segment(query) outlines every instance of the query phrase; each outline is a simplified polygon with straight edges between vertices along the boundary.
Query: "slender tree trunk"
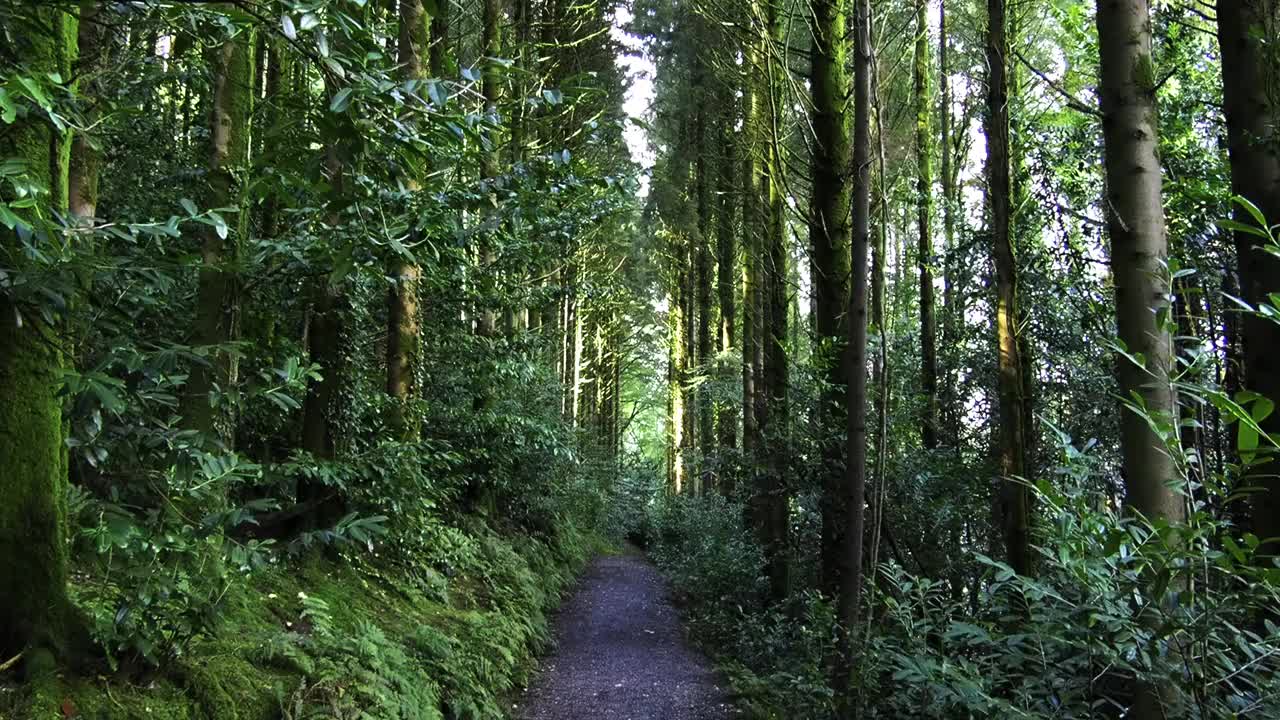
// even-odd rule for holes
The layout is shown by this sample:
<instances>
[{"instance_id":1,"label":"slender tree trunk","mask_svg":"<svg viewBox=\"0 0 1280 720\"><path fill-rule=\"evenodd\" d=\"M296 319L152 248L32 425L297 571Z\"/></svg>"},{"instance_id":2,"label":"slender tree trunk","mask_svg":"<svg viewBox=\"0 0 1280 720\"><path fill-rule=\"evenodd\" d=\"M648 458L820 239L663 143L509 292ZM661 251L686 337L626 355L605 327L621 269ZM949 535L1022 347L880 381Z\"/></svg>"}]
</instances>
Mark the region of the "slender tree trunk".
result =
<instances>
[{"instance_id":1,"label":"slender tree trunk","mask_svg":"<svg viewBox=\"0 0 1280 720\"><path fill-rule=\"evenodd\" d=\"M768 87L768 149L765 182L768 216L763 251L764 317L763 398L764 412L759 415L759 424L767 446L766 467L759 490L763 501L765 546L771 599L776 602L784 600L790 591L788 494L786 484L789 455L789 374L788 357L789 283L785 192L783 178L785 163L782 132L787 68L783 64L787 56L784 7L782 0L766 0L769 50L765 58Z\"/></svg>"},{"instance_id":2,"label":"slender tree trunk","mask_svg":"<svg viewBox=\"0 0 1280 720\"><path fill-rule=\"evenodd\" d=\"M1280 223L1280 150L1277 146L1275 84L1280 78L1273 44L1280 30L1277 0L1219 0L1217 9L1233 192L1255 204L1270 224ZM1273 401L1280 401L1280 327L1269 319L1246 313L1243 317L1244 375L1248 388ZM1280 292L1280 258L1263 251L1264 239L1239 231L1235 235L1240 282L1245 300L1255 307L1266 303L1269 295ZM1256 536L1267 541L1259 550L1265 557L1280 554L1280 492L1280 476L1272 466L1253 467L1245 484L1265 489L1252 497L1253 530ZM1280 440L1280 413L1273 412L1261 422L1262 429ZM1237 221L1247 224L1255 223L1246 212L1237 209Z\"/></svg>"},{"instance_id":3,"label":"slender tree trunk","mask_svg":"<svg viewBox=\"0 0 1280 720\"><path fill-rule=\"evenodd\" d=\"M202 205L207 208L239 207L243 205L242 184L249 166L250 125L253 103L254 65L252 32L244 31L232 38L220 37L226 31L218 25L213 31L218 35L210 54L213 81L208 174ZM204 227L201 231L201 257L191 344L200 347L217 346L234 340L239 332L239 282L233 269L248 231L247 211L238 213L233 226ZM233 354L217 350L209 354L209 362L193 363L188 381L183 406L184 425L210 439L217 433L225 442L232 437L231 418L225 409L215 408L210 397L216 388L226 393L236 381L237 363Z\"/></svg>"},{"instance_id":4,"label":"slender tree trunk","mask_svg":"<svg viewBox=\"0 0 1280 720\"><path fill-rule=\"evenodd\" d=\"M696 263L697 373L707 378L714 369L713 329L716 325L712 307L712 227L713 211L712 192L713 184L711 154L708 144L708 106L711 96L708 72L699 49L694 49L694 94L699 100L694 111L694 136L695 189L697 216L697 245L694 259ZM715 447L714 409L710 393L712 385L702 381L698 387L697 412L697 438L702 468L699 474L700 491L710 491L713 478L708 470L708 458Z\"/></svg>"},{"instance_id":5,"label":"slender tree trunk","mask_svg":"<svg viewBox=\"0 0 1280 720\"><path fill-rule=\"evenodd\" d=\"M997 385L1000 449L999 453L1001 478L1000 501L1005 550L1009 565L1022 575L1031 573L1030 527L1030 497L1027 488L1017 479L1026 477L1026 452L1023 407L1024 392L1021 348L1017 335L1018 320L1016 266L1011 235L1007 59L1008 55L1005 19L1005 0L987 0L989 25L986 52L988 72L987 119L987 168L989 215L996 280Z\"/></svg>"},{"instance_id":6,"label":"slender tree trunk","mask_svg":"<svg viewBox=\"0 0 1280 720\"><path fill-rule=\"evenodd\" d=\"M408 441L416 440L420 431L419 424L412 416L409 406L416 394L416 372L421 359L421 337L418 294L421 278L421 269L413 258L398 254L391 258L388 274L393 283L388 296L387 372L386 391L391 400L390 428L399 438ZM399 0L398 60L406 80L425 78L423 60L429 48L428 20L422 0ZM418 189L418 177L411 177L405 182L410 191Z\"/></svg>"},{"instance_id":7,"label":"slender tree trunk","mask_svg":"<svg viewBox=\"0 0 1280 720\"><path fill-rule=\"evenodd\" d=\"M735 179L734 172L737 161L734 138L737 115L729 87L723 87L720 98L727 109L720 114L715 137L721 148L718 158L717 190L719 199L716 221L717 289L719 308L718 349L724 355L733 351L736 344L736 328L735 279L738 267L735 238ZM721 449L735 447L737 414L730 403L722 403L718 409L718 443ZM722 487L721 492L732 496L733 487ZM724 481L732 482L733 472L724 475Z\"/></svg>"},{"instance_id":8,"label":"slender tree trunk","mask_svg":"<svg viewBox=\"0 0 1280 720\"><path fill-rule=\"evenodd\" d=\"M925 448L931 450L938 447L938 405L937 386L938 382L935 297L933 273L932 196L931 134L930 127L931 106L929 72L929 51L928 4L926 0L916 0L916 37L913 67L913 87L916 120L915 137L917 169L916 197L917 213L920 327L921 331L921 384L923 399L921 422L921 437Z\"/></svg>"},{"instance_id":9,"label":"slender tree trunk","mask_svg":"<svg viewBox=\"0 0 1280 720\"><path fill-rule=\"evenodd\" d=\"M939 71L940 179L942 187L942 212L944 232L943 271L944 275L942 345L943 349L941 403L942 422L945 428L946 441L959 449L960 416L956 394L958 351L958 327L963 314L957 303L956 284L958 270L956 266L956 216L960 209L960 200L957 193L952 130L952 101L949 58L950 41L946 0L939 0Z\"/></svg>"},{"instance_id":10,"label":"slender tree trunk","mask_svg":"<svg viewBox=\"0 0 1280 720\"><path fill-rule=\"evenodd\" d=\"M1169 313L1166 273L1167 244L1162 203L1161 167L1158 152L1155 70L1151 50L1151 19L1147 0L1102 0L1097 9L1101 78L1099 90L1104 130L1108 224L1116 298L1119 338L1130 355L1117 358L1121 396L1140 398L1147 413L1165 420L1176 419L1176 401L1169 377L1173 360L1172 336L1161 318ZM1183 497L1169 486L1179 475L1163 439L1155 433L1144 418L1126 406L1121 417L1121 443L1128 504L1151 521L1180 522L1184 517ZM1130 715L1137 720L1157 720L1169 716L1167 687L1145 679L1138 683ZM1145 368L1129 358L1145 358Z\"/></svg>"},{"instance_id":11,"label":"slender tree trunk","mask_svg":"<svg viewBox=\"0 0 1280 720\"><path fill-rule=\"evenodd\" d=\"M747 148L743 158L742 178L743 326L743 446L750 454L762 449L757 408L761 390L757 383L763 324L760 312L760 238L762 234L763 212L761 199L763 170L763 129L762 94L758 78L763 61L759 40L751 40L745 46L744 116L743 125Z\"/></svg>"},{"instance_id":12,"label":"slender tree trunk","mask_svg":"<svg viewBox=\"0 0 1280 720\"><path fill-rule=\"evenodd\" d=\"M812 51L810 86L813 111L811 121L815 137L812 160L813 187L809 228L815 293L816 338L818 357L825 366L825 381L817 414L817 431L822 449L822 589L832 598L839 596L846 538L846 481L845 454L849 448L844 436L847 424L848 374L851 369L845 357L851 323L845 317L852 309L849 303L851 208L853 188L853 144L850 108L846 95L849 87L847 20L844 0L812 0L814 43Z\"/></svg>"},{"instance_id":13,"label":"slender tree trunk","mask_svg":"<svg viewBox=\"0 0 1280 720\"><path fill-rule=\"evenodd\" d=\"M837 617L842 629L840 650L849 665L842 674L844 681L835 686L847 692L847 682L852 672L853 652L852 636L857 627L863 581L864 515L868 451L867 414L868 396L867 377L868 343L868 259L870 246L871 184L871 158L870 137L872 54L870 26L870 0L855 0L854 37L854 116L853 145L852 244L848 325L849 347L846 360L848 389L847 458L843 505L845 520ZM855 717L856 704L849 698L846 717Z\"/></svg>"},{"instance_id":14,"label":"slender tree trunk","mask_svg":"<svg viewBox=\"0 0 1280 720\"><path fill-rule=\"evenodd\" d=\"M483 36L484 67L482 87L486 114L496 121L498 106L502 98L501 73L494 59L500 57L502 50L502 0L484 0L482 24ZM491 337L496 332L497 312L493 306L496 290L496 255L494 239L486 233L481 242L478 271L480 275L480 301L482 305L478 314L477 334L483 337ZM490 131L491 148L482 155L481 176L491 183L495 183L500 173L500 159L497 133L495 129ZM496 197L496 187L490 187L487 192Z\"/></svg>"},{"instance_id":15,"label":"slender tree trunk","mask_svg":"<svg viewBox=\"0 0 1280 720\"><path fill-rule=\"evenodd\" d=\"M39 673L51 652L65 654L75 615L66 593L68 575L67 470L61 372L65 362L65 338L59 325L44 322L38 309L18 306L7 292L0 292L0 415L0 497L0 656L8 658L26 649L27 667ZM30 180L50 190L51 206L60 212L66 209L67 164L61 151L67 138L53 131L49 124L33 114L8 126L0 141L0 156L25 160ZM74 49L73 17L52 8L33 9L32 13L53 32L18 38L17 54L29 72L69 74ZM4 257L25 258L16 232L0 229ZM7 187L0 189L0 200L15 200ZM5 66L5 74L19 69Z\"/></svg>"},{"instance_id":16,"label":"slender tree trunk","mask_svg":"<svg viewBox=\"0 0 1280 720\"><path fill-rule=\"evenodd\" d=\"M105 71L107 32L96 0L82 0L79 9L78 36L79 68L81 77L76 90L87 107L85 121L86 126L94 126L99 116L97 107L102 89L98 76ZM82 227L92 227L96 213L101 155L87 131L74 133L71 150L68 185L68 208L73 222Z\"/></svg>"}]
</instances>

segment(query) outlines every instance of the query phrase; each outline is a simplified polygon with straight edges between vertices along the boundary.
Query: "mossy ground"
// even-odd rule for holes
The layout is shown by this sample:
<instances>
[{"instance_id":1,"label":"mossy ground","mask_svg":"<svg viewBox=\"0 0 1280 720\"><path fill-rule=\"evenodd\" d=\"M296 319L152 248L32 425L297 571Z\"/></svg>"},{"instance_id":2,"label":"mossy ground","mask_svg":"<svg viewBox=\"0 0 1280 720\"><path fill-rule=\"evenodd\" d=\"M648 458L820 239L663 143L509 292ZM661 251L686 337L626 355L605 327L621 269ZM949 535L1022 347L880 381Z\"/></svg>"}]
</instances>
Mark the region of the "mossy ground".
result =
<instances>
[{"instance_id":1,"label":"mossy ground","mask_svg":"<svg viewBox=\"0 0 1280 720\"><path fill-rule=\"evenodd\" d=\"M319 555L259 572L226 595L210 633L193 641L185 653L153 671L85 677L64 676L38 687L0 684L0 720L50 720L74 717L92 720L296 720L319 718L383 720L481 720L504 717L505 697L522 683L549 637L545 613L557 603L587 559L604 548L598 540L569 528L550 539L498 533L477 522L466 531L473 547L462 567L449 569L450 579L437 571L438 557L392 558L373 553L335 559Z\"/></svg>"}]
</instances>

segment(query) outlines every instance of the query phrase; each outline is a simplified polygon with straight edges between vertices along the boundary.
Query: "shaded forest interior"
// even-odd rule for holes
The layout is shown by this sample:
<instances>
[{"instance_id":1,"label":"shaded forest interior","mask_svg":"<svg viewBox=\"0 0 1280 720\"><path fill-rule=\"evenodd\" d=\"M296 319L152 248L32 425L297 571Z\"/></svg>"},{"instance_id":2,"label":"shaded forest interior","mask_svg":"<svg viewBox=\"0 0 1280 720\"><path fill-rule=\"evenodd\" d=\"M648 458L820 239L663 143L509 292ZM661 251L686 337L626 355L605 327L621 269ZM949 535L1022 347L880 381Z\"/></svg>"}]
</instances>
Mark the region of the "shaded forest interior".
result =
<instances>
[{"instance_id":1,"label":"shaded forest interior","mask_svg":"<svg viewBox=\"0 0 1280 720\"><path fill-rule=\"evenodd\" d=\"M1272 0L1061 0L232 0L0 1L0 718L502 718L550 639L546 619L587 559L629 540L643 546L667 576L696 640L718 662L748 717L1267 718L1280 716L1280 485L1273 462L1280 445L1280 244L1268 221L1280 219L1280 5Z\"/></svg>"}]
</instances>

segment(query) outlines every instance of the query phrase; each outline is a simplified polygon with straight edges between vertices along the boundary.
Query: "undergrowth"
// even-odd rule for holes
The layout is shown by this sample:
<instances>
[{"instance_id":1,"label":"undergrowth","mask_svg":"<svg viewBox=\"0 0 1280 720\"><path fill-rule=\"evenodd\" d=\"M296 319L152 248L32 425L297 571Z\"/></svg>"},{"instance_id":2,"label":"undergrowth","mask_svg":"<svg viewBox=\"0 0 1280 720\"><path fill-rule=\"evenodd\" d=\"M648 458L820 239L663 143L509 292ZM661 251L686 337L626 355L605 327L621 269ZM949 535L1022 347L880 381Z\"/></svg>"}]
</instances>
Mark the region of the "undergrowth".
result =
<instances>
[{"instance_id":1,"label":"undergrowth","mask_svg":"<svg viewBox=\"0 0 1280 720\"><path fill-rule=\"evenodd\" d=\"M504 718L503 699L521 684L549 638L546 614L601 542L569 524L546 538L500 532L473 518L463 527L449 528L448 560L436 553L407 557L368 553L339 557L316 552L295 560L285 559L252 573L247 582L233 586L219 602L216 623L163 669L123 668L111 677L65 677L39 686L0 685L0 720L106 719L117 720L485 720Z\"/></svg>"}]
</instances>

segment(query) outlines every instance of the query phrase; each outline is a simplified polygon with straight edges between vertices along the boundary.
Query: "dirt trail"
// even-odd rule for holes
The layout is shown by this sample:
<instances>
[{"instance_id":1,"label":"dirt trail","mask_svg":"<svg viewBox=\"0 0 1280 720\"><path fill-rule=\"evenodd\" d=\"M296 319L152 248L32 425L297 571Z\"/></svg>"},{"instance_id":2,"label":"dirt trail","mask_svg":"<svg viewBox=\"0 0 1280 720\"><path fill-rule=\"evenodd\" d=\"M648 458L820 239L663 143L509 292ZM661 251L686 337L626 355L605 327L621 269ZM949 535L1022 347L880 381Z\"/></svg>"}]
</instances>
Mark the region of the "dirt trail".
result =
<instances>
[{"instance_id":1,"label":"dirt trail","mask_svg":"<svg viewBox=\"0 0 1280 720\"><path fill-rule=\"evenodd\" d=\"M735 716L722 683L705 658L691 649L683 635L680 616L670 602L664 582L656 569L637 553L598 558L586 572L574 596L563 607L555 621L557 645L512 713L521 720L719 720Z\"/></svg>"}]
</instances>

